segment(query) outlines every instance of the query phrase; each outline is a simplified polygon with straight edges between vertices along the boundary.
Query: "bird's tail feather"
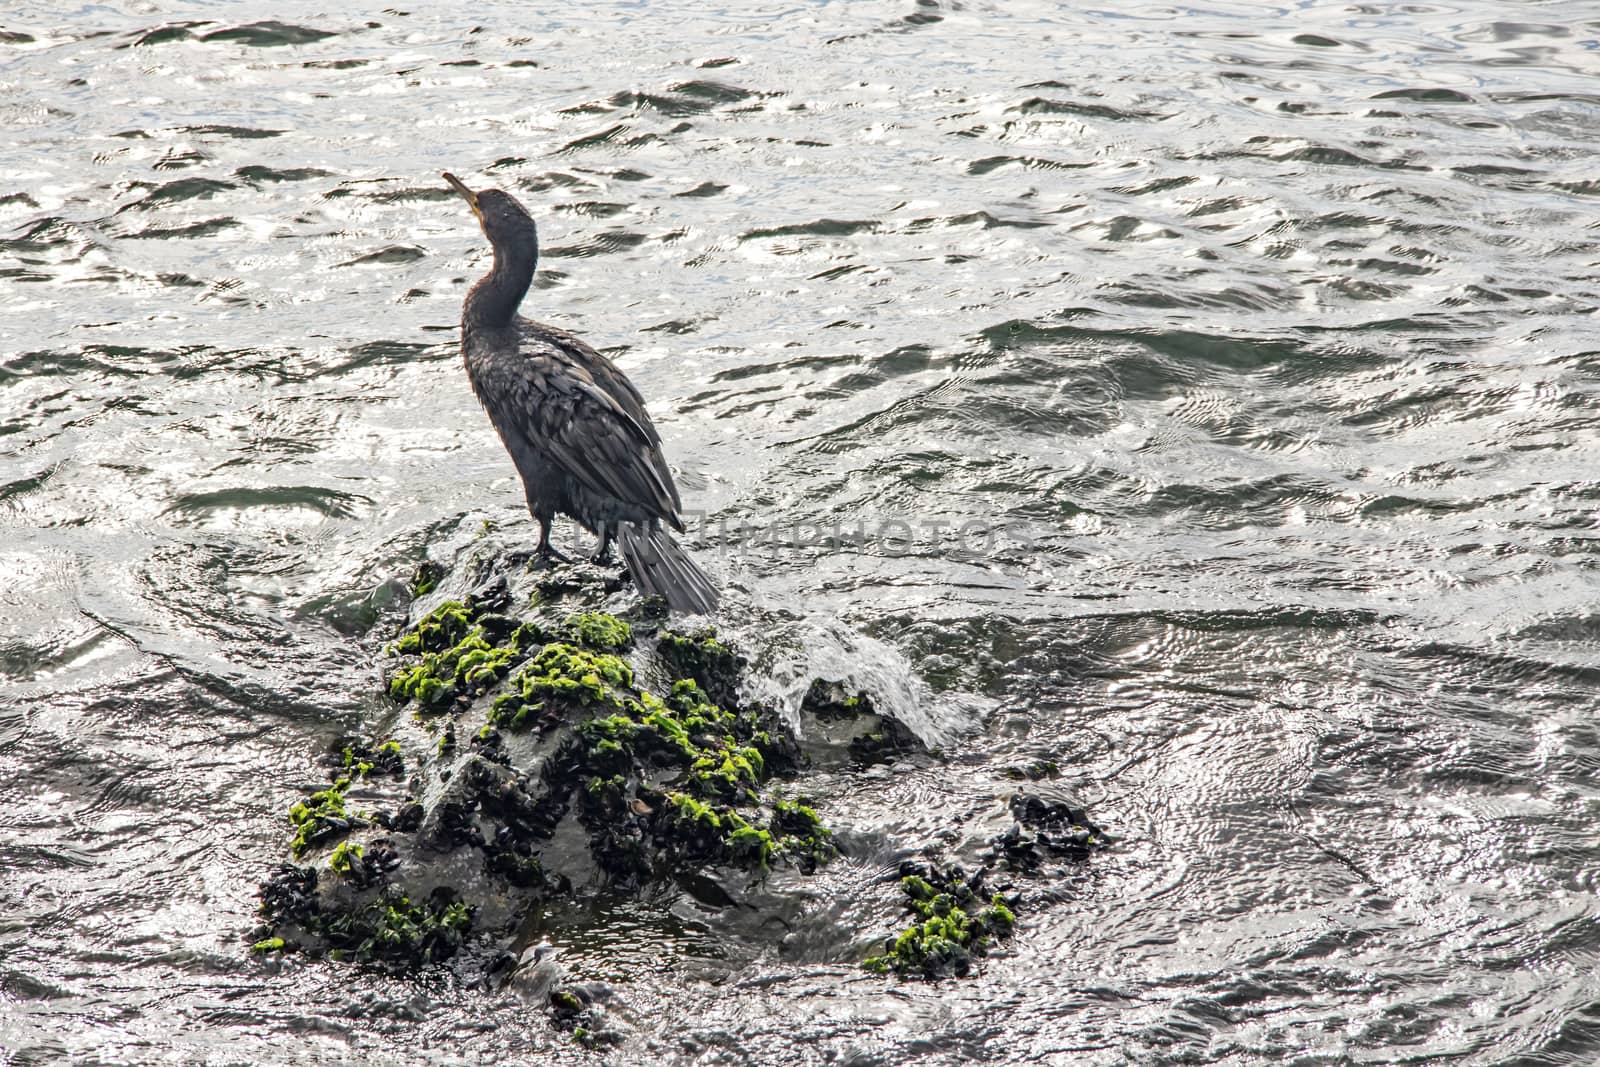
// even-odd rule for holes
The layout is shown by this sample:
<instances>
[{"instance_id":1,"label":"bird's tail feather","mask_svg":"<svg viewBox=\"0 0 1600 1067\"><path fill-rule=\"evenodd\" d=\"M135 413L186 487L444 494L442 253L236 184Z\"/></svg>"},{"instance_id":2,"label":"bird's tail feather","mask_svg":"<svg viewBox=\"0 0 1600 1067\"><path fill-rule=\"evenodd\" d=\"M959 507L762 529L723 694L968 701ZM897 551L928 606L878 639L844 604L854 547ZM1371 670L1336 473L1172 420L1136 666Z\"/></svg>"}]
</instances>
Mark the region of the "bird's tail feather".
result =
<instances>
[{"instance_id":1,"label":"bird's tail feather","mask_svg":"<svg viewBox=\"0 0 1600 1067\"><path fill-rule=\"evenodd\" d=\"M690 614L706 614L714 611L719 601L719 594L709 578L664 528L654 524L647 526L619 523L615 534L618 546L634 583L642 595L659 595L665 598L671 611Z\"/></svg>"}]
</instances>

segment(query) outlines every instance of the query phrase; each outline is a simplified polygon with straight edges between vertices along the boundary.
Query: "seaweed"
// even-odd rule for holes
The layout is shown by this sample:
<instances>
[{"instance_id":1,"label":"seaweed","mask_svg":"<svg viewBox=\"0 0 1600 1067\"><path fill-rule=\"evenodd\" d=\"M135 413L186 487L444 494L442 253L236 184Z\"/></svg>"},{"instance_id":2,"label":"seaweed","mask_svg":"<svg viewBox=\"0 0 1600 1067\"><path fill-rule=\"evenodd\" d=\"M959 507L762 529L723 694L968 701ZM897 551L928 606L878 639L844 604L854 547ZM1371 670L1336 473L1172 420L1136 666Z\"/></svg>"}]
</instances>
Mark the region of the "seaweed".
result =
<instances>
[{"instance_id":1,"label":"seaweed","mask_svg":"<svg viewBox=\"0 0 1600 1067\"><path fill-rule=\"evenodd\" d=\"M899 881L917 921L886 943L881 953L867 958L863 965L876 972L931 979L964 976L994 942L1011 936L1016 924L1015 898L986 888L988 873L1000 869L1036 877L1048 858L1082 860L1109 841L1072 795L1059 787L1035 785L1011 795L1008 805L1015 820L1007 830L993 838L982 856L982 867L969 876L958 866L943 867L911 863L902 864Z\"/></svg>"},{"instance_id":2,"label":"seaweed","mask_svg":"<svg viewBox=\"0 0 1600 1067\"><path fill-rule=\"evenodd\" d=\"M677 677L693 680L712 702L724 706L736 706L746 660L719 641L714 628L704 627L690 634L664 628L658 635L656 651Z\"/></svg>"},{"instance_id":3,"label":"seaweed","mask_svg":"<svg viewBox=\"0 0 1600 1067\"><path fill-rule=\"evenodd\" d=\"M389 888L351 906L327 907L319 893L318 869L285 864L262 888L260 914L265 922L253 947L258 952L298 950L339 959L385 964L394 969L407 970L452 957L473 927L473 909L447 888L436 889L423 901L414 901L404 893Z\"/></svg>"},{"instance_id":4,"label":"seaweed","mask_svg":"<svg viewBox=\"0 0 1600 1067\"><path fill-rule=\"evenodd\" d=\"M444 889L420 904L403 895L379 897L353 916L337 915L322 932L330 939L330 956L344 953L360 962L388 962L408 968L447 959L455 953L472 925L472 909Z\"/></svg>"},{"instance_id":5,"label":"seaweed","mask_svg":"<svg viewBox=\"0 0 1600 1067\"><path fill-rule=\"evenodd\" d=\"M832 839L832 832L823 824L815 811L805 804L779 799L774 804L774 811L769 824L769 832L784 853L790 856L803 873L810 874L818 867L838 855L838 848Z\"/></svg>"},{"instance_id":6,"label":"seaweed","mask_svg":"<svg viewBox=\"0 0 1600 1067\"><path fill-rule=\"evenodd\" d=\"M289 818L296 831L290 847L293 855L298 858L314 847L347 834L354 829L367 824L366 820L349 812L345 804L345 792L351 784L350 777L341 777L328 788L315 792L289 809Z\"/></svg>"},{"instance_id":7,"label":"seaweed","mask_svg":"<svg viewBox=\"0 0 1600 1067\"><path fill-rule=\"evenodd\" d=\"M443 567L431 561L425 560L418 564L413 574L410 582L413 596L420 598L430 593L444 576L445 572Z\"/></svg>"},{"instance_id":8,"label":"seaweed","mask_svg":"<svg viewBox=\"0 0 1600 1067\"><path fill-rule=\"evenodd\" d=\"M1002 894L985 891L983 871L967 876L959 866L944 867L908 863L901 866L900 885L917 920L899 934L885 942L884 953L866 958L864 966L879 973L893 972L903 977L921 977L931 980L969 975L974 957L981 957L995 940L1011 937L1016 917Z\"/></svg>"},{"instance_id":9,"label":"seaweed","mask_svg":"<svg viewBox=\"0 0 1600 1067\"><path fill-rule=\"evenodd\" d=\"M364 850L362 845L349 842L342 842L334 848L329 860L329 866L334 872L348 877L354 869L359 869L358 863L362 858Z\"/></svg>"},{"instance_id":10,"label":"seaweed","mask_svg":"<svg viewBox=\"0 0 1600 1067\"><path fill-rule=\"evenodd\" d=\"M622 707L618 689L633 685L633 672L626 663L615 655L594 652L566 643L546 644L532 661L510 679L511 690L497 697L491 706L489 716L491 723L516 731L525 730L542 721L553 722L565 713L577 709L596 707Z\"/></svg>"},{"instance_id":11,"label":"seaweed","mask_svg":"<svg viewBox=\"0 0 1600 1067\"><path fill-rule=\"evenodd\" d=\"M614 616L598 612L568 615L562 625L562 632L572 642L603 651L614 651L629 647L633 644L633 630L630 624Z\"/></svg>"},{"instance_id":12,"label":"seaweed","mask_svg":"<svg viewBox=\"0 0 1600 1067\"><path fill-rule=\"evenodd\" d=\"M664 700L647 691L635 691L611 714L593 714L576 725L577 742L561 759L582 782L578 817L591 834L591 851L616 883L627 887L674 869L714 862L763 873L777 856L791 857L807 872L835 854L813 812L808 819L792 806L780 806L778 820L763 827L755 820L761 790L775 769L793 766L791 747L775 739L776 722L760 710L731 711L710 702L697 681L680 678ZM670 791L652 783L671 780Z\"/></svg>"},{"instance_id":13,"label":"seaweed","mask_svg":"<svg viewBox=\"0 0 1600 1067\"><path fill-rule=\"evenodd\" d=\"M463 601L446 601L434 609L387 649L393 655L419 657L395 670L389 678L388 694L398 702L414 701L423 712L437 712L458 699L476 697L505 676L544 635L539 626L519 624L505 616L481 612L481 601L470 597Z\"/></svg>"},{"instance_id":14,"label":"seaweed","mask_svg":"<svg viewBox=\"0 0 1600 1067\"><path fill-rule=\"evenodd\" d=\"M410 631L388 646L387 651L392 655L419 655L430 652L442 652L465 636L472 626L473 611L469 603L451 600L440 604L420 620Z\"/></svg>"}]
</instances>

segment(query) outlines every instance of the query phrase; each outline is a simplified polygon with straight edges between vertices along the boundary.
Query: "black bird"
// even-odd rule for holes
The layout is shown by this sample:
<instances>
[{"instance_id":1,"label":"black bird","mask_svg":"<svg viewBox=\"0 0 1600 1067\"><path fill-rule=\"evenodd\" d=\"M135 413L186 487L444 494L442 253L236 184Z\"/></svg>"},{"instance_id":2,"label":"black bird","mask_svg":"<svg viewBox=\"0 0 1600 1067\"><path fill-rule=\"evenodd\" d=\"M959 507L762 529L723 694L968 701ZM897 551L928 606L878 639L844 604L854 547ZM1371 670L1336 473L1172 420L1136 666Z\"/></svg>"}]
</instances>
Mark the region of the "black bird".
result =
<instances>
[{"instance_id":1,"label":"black bird","mask_svg":"<svg viewBox=\"0 0 1600 1067\"><path fill-rule=\"evenodd\" d=\"M615 539L639 592L664 596L673 611L705 614L715 609L719 595L709 579L661 525L683 532L680 500L661 450L661 442L636 388L611 361L570 333L520 316L517 311L532 282L539 253L535 222L517 199L497 188L475 192L449 172L443 178L469 203L494 251L494 268L471 287L463 306L461 350L470 383L515 463L523 482L528 506L541 529L537 549L541 557L564 559L549 543L553 516L566 513L600 539L595 561L604 562Z\"/></svg>"}]
</instances>

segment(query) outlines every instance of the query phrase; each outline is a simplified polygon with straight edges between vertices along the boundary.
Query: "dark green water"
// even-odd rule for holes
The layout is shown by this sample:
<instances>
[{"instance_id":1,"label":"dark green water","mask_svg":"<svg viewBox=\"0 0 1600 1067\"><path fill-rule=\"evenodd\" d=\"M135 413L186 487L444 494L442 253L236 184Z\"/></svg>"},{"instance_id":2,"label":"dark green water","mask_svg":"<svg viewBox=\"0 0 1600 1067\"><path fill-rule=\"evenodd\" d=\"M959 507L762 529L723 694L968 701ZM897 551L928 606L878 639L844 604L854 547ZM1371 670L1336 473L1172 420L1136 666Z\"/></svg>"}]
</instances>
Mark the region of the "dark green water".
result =
<instances>
[{"instance_id":1,"label":"dark green water","mask_svg":"<svg viewBox=\"0 0 1600 1067\"><path fill-rule=\"evenodd\" d=\"M814 896L786 939L713 940L692 905L665 899L576 922L557 947L570 974L607 980L633 1037L612 1063L1593 1063L1600 1059L1599 615L1600 395L1600 7L1589 3L1056 6L894 1L715 9L692 4L476 5L452 13L280 4L266 26L242 4L142 3L6 16L0 39L0 840L0 1064L590 1062L528 998L292 961L278 969L247 955L256 880L284 854L287 808L332 737L385 728L374 666L412 567L494 525L533 536L512 470L459 370L454 325L466 283L487 265L477 227L436 176L444 168L516 191L539 219L547 252L530 313L582 334L615 357L645 392L700 524L697 551L728 589L729 623L781 685L813 668L868 678L957 756L936 772L816 777L820 806L859 841L853 855L806 885ZM868 976L855 963L894 913L896 846L981 838L1005 825L1006 768L1055 759L1121 844L1085 867L974 980L930 986ZM867 536L817 544L835 525Z\"/></svg>"}]
</instances>

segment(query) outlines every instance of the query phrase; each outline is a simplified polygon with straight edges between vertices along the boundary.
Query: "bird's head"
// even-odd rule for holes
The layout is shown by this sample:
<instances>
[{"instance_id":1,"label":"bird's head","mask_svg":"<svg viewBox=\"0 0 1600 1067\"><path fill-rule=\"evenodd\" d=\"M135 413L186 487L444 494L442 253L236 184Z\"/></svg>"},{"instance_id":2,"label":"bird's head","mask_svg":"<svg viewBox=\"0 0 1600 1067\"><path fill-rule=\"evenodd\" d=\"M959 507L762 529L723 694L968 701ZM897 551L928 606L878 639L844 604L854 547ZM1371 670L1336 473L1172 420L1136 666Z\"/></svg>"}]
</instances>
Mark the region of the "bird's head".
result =
<instances>
[{"instance_id":1,"label":"bird's head","mask_svg":"<svg viewBox=\"0 0 1600 1067\"><path fill-rule=\"evenodd\" d=\"M458 194L468 203L497 254L509 253L532 258L537 257L538 245L535 223L525 208L514 197L502 190L494 188L474 191L453 174L444 173L443 177Z\"/></svg>"}]
</instances>

